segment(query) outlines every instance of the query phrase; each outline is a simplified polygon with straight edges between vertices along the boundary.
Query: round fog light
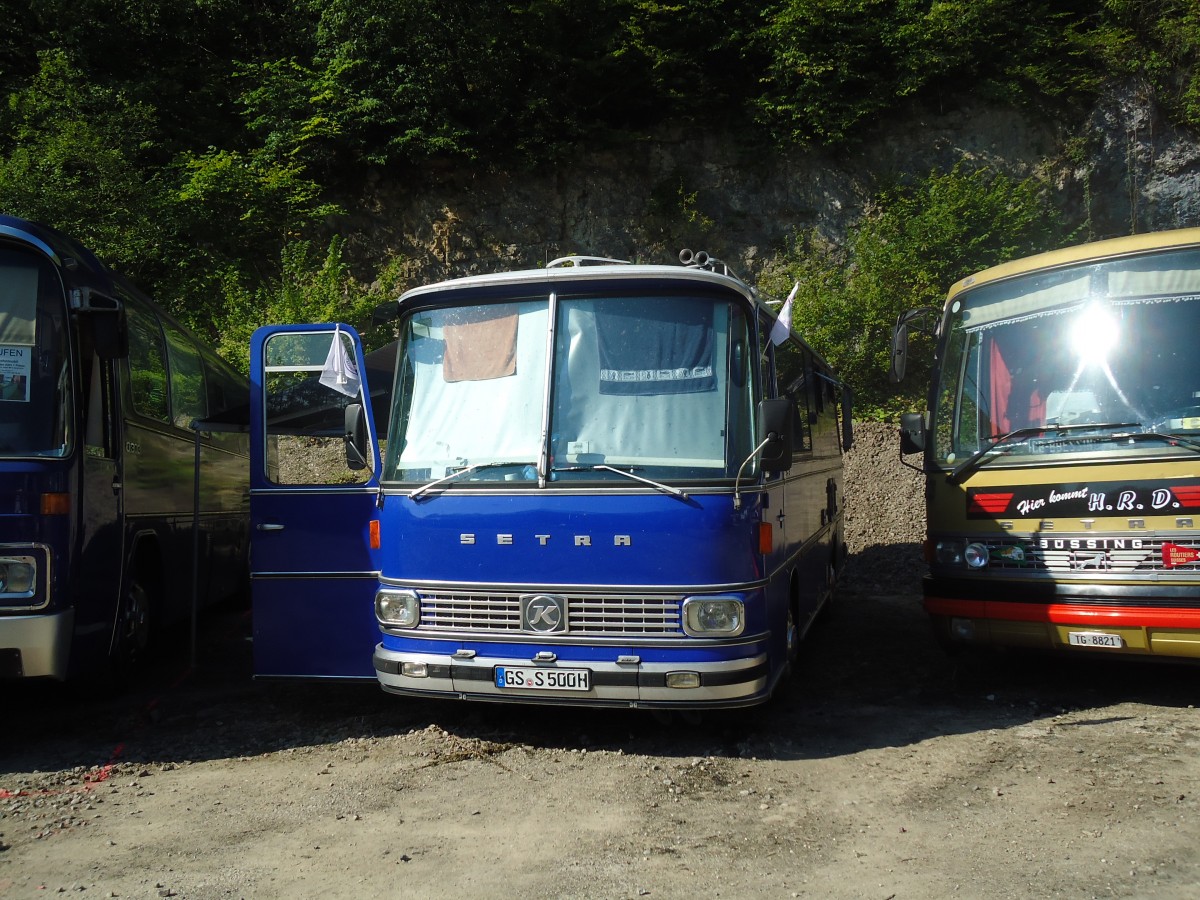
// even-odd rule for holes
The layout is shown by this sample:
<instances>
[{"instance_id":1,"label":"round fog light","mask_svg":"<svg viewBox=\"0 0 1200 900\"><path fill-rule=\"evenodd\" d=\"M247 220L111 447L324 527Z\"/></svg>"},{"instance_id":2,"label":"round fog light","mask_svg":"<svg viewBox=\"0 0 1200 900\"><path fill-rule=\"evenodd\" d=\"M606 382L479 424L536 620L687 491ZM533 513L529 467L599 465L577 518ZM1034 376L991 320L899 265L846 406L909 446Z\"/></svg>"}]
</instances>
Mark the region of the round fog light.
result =
<instances>
[{"instance_id":1,"label":"round fog light","mask_svg":"<svg viewBox=\"0 0 1200 900\"><path fill-rule=\"evenodd\" d=\"M967 543L965 550L964 557L967 564L970 568L983 568L988 564L989 558L989 552L986 545L979 543Z\"/></svg>"}]
</instances>

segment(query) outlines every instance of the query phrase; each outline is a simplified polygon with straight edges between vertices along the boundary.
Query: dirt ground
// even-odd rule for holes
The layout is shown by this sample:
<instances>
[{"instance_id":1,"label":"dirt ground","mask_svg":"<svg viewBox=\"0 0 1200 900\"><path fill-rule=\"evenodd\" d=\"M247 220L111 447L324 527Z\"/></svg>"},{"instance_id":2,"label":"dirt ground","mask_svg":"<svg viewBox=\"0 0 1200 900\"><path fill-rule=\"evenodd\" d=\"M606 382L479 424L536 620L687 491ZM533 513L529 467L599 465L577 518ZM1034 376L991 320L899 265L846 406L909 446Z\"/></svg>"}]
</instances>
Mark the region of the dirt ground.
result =
<instances>
[{"instance_id":1,"label":"dirt ground","mask_svg":"<svg viewBox=\"0 0 1200 900\"><path fill-rule=\"evenodd\" d=\"M6 687L0 743L0 898L39 897L62 893L124 898L479 897L673 898L678 897L1193 897L1200 891L1200 719L1194 706L1199 669L1178 666L1122 664L1108 659L1010 659L981 664L952 661L933 642L916 594L858 590L852 578L835 613L809 636L799 677L770 707L685 721L631 711L546 709L405 700L366 685L270 685L250 680L248 614L224 609L203 617L195 670L176 659L159 661L145 686L118 695L90 688Z\"/></svg>"}]
</instances>

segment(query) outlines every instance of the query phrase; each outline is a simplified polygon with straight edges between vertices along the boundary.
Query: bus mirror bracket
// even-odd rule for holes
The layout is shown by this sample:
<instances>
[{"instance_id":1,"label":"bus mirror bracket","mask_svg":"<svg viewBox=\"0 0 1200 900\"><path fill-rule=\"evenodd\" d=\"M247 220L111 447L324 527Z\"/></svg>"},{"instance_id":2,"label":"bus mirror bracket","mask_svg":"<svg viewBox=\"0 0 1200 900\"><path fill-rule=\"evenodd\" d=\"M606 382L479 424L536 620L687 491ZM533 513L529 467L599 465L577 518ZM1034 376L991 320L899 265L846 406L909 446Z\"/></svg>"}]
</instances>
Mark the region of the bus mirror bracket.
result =
<instances>
[{"instance_id":1,"label":"bus mirror bracket","mask_svg":"<svg viewBox=\"0 0 1200 900\"><path fill-rule=\"evenodd\" d=\"M367 467L366 450L368 444L367 423L362 404L352 403L345 408L345 456L347 467L354 471L361 471Z\"/></svg>"},{"instance_id":2,"label":"bus mirror bracket","mask_svg":"<svg viewBox=\"0 0 1200 900\"><path fill-rule=\"evenodd\" d=\"M758 434L761 450L761 470L770 473L781 472L790 469L792 464L793 444L792 440L794 407L790 399L786 398L761 399L758 406Z\"/></svg>"},{"instance_id":3,"label":"bus mirror bracket","mask_svg":"<svg viewBox=\"0 0 1200 900\"><path fill-rule=\"evenodd\" d=\"M87 317L91 323L95 350L100 359L109 360L122 358L128 355L128 341L122 306L117 299L86 286L71 290L70 301L72 310Z\"/></svg>"}]
</instances>

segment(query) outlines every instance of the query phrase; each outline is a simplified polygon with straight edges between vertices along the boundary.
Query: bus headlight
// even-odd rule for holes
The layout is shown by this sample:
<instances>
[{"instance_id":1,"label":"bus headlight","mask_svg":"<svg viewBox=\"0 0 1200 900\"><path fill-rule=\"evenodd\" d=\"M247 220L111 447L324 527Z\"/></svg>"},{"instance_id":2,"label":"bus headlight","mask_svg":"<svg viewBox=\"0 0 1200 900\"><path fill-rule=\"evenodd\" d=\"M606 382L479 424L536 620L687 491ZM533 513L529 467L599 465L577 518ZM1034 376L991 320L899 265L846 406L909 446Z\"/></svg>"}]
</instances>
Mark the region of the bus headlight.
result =
<instances>
[{"instance_id":1,"label":"bus headlight","mask_svg":"<svg viewBox=\"0 0 1200 900\"><path fill-rule=\"evenodd\" d=\"M415 592L382 589L377 592L375 599L375 608L377 619L381 624L395 627L408 628L416 627L420 620L420 608L419 599Z\"/></svg>"},{"instance_id":2,"label":"bus headlight","mask_svg":"<svg viewBox=\"0 0 1200 900\"><path fill-rule=\"evenodd\" d=\"M961 565L963 560L962 542L955 540L941 540L936 542L935 549L935 557L938 564L950 566Z\"/></svg>"},{"instance_id":3,"label":"bus headlight","mask_svg":"<svg viewBox=\"0 0 1200 900\"><path fill-rule=\"evenodd\" d=\"M0 559L0 595L25 598L33 595L36 582L36 564L32 557L9 557Z\"/></svg>"},{"instance_id":4,"label":"bus headlight","mask_svg":"<svg viewBox=\"0 0 1200 900\"><path fill-rule=\"evenodd\" d=\"M964 558L968 567L976 569L985 567L989 561L989 552L987 546L983 544L973 542L966 545L964 553Z\"/></svg>"},{"instance_id":5,"label":"bus headlight","mask_svg":"<svg viewBox=\"0 0 1200 900\"><path fill-rule=\"evenodd\" d=\"M741 634L745 627L744 605L741 599L729 597L714 597L712 598L693 598L685 600L683 605L684 631L692 636L735 636Z\"/></svg>"}]
</instances>

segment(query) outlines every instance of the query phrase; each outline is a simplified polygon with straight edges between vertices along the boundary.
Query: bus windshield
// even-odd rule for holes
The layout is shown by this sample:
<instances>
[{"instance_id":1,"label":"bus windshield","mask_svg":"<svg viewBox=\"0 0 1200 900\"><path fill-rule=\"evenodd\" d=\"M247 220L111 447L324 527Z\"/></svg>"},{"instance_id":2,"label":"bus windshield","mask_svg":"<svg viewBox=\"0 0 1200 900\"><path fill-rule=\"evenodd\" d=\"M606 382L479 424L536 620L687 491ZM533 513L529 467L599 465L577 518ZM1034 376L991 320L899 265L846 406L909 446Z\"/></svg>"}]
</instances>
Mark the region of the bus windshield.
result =
<instances>
[{"instance_id":1,"label":"bus windshield","mask_svg":"<svg viewBox=\"0 0 1200 900\"><path fill-rule=\"evenodd\" d=\"M652 482L732 478L752 450L752 343L744 310L734 302L705 295L641 294L516 297L505 302L418 310L404 321L395 405L383 476L385 481L427 484L442 478L445 487L489 481L509 486L585 481L639 483L629 473Z\"/></svg>"},{"instance_id":2,"label":"bus windshield","mask_svg":"<svg viewBox=\"0 0 1200 900\"><path fill-rule=\"evenodd\" d=\"M62 284L52 266L37 254L23 249L0 247L0 457L41 456L66 456L72 440L71 375L67 350L66 305Z\"/></svg>"},{"instance_id":3,"label":"bus windshield","mask_svg":"<svg viewBox=\"0 0 1200 900\"><path fill-rule=\"evenodd\" d=\"M1200 328L1200 251L1194 249L1134 255L1041 271L969 289L955 297L948 312L934 413L934 457L942 465L955 466L987 450L995 455L995 464L1030 462L1029 456L1058 459L1123 454L1195 453L1200 431L1200 355L1195 347Z\"/></svg>"}]
</instances>

